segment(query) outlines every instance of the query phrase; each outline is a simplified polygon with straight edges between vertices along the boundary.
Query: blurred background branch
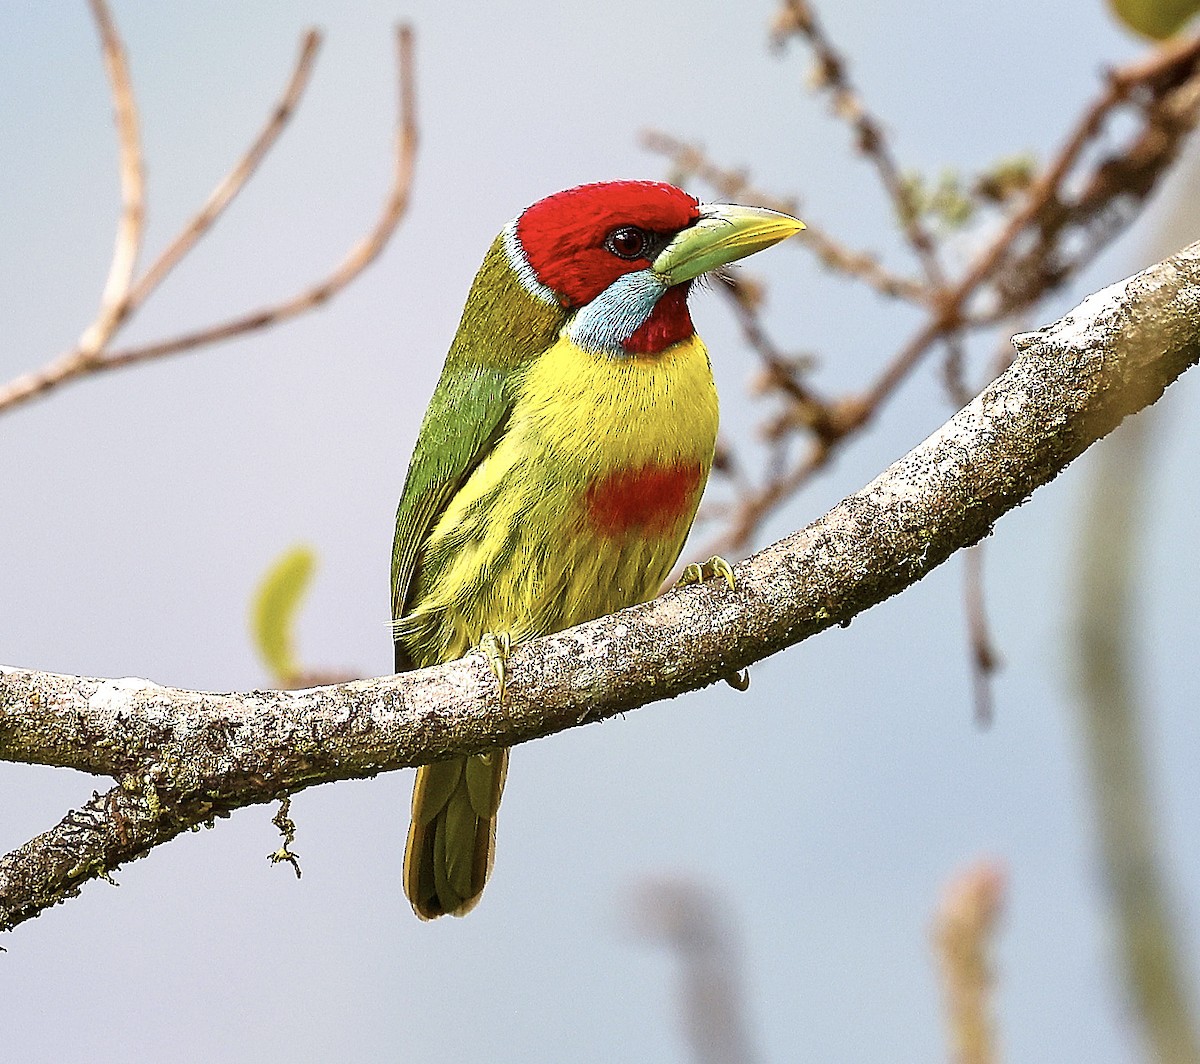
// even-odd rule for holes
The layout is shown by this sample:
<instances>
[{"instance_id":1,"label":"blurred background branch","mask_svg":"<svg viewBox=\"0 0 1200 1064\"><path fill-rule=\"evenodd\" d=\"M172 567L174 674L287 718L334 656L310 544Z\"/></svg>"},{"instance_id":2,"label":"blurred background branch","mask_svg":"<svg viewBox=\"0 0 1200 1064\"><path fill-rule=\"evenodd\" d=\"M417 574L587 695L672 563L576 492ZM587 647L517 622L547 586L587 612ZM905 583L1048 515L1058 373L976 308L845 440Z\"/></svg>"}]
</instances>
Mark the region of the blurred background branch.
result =
<instances>
[{"instance_id":1,"label":"blurred background branch","mask_svg":"<svg viewBox=\"0 0 1200 1064\"><path fill-rule=\"evenodd\" d=\"M994 1016L993 940L1003 905L1006 888L1005 873L995 862L981 861L962 870L947 885L935 916L932 937L941 979L951 1057L955 1064L999 1064Z\"/></svg>"},{"instance_id":2,"label":"blurred background branch","mask_svg":"<svg viewBox=\"0 0 1200 1064\"><path fill-rule=\"evenodd\" d=\"M1147 419L1139 417L1125 423L1093 460L1086 505L1079 521L1074 628L1080 680L1080 714L1086 775L1099 845L1099 861L1115 927L1116 961L1151 1060L1158 1064L1196 1064L1200 1059L1200 1045L1184 958L1191 955L1171 901L1151 787L1144 701L1145 681L1139 668L1137 649L1140 608L1138 553L1147 510L1152 453Z\"/></svg>"},{"instance_id":3,"label":"blurred background branch","mask_svg":"<svg viewBox=\"0 0 1200 1064\"><path fill-rule=\"evenodd\" d=\"M1074 590L1070 630L1077 683L1078 722L1090 812L1098 849L1097 858L1113 927L1113 963L1148 1058L1156 1064L1197 1064L1200 1060L1200 1034L1196 1018L1192 935L1177 911L1162 841L1162 820L1154 796L1152 741L1155 717L1148 692L1160 688L1149 678L1143 651L1147 621L1144 555L1157 511L1153 487L1162 458L1164 409L1156 408L1127 421L1099 447L1091 459L1074 541ZM1185 234L1200 233L1200 153L1192 150L1183 162L1144 245L1143 258L1155 258ZM1132 0L1114 5L1144 28L1170 15L1151 0Z\"/></svg>"},{"instance_id":4,"label":"blurred background branch","mask_svg":"<svg viewBox=\"0 0 1200 1064\"><path fill-rule=\"evenodd\" d=\"M690 879L676 877L644 880L631 896L630 919L635 930L648 941L661 944L675 960L678 970L676 1001L681 1032L696 1064L755 1064L763 1059L754 1046L746 1011L740 940L731 914L713 891Z\"/></svg>"}]
</instances>

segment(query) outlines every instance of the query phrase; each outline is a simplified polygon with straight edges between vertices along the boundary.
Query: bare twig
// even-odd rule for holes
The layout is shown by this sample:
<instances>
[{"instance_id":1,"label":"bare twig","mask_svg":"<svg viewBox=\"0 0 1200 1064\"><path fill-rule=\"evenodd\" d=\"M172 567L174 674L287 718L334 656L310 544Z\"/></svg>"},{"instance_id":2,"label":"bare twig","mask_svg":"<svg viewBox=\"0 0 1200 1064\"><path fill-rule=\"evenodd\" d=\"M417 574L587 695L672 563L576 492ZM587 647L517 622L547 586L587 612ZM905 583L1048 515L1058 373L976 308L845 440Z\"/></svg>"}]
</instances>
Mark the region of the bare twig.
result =
<instances>
[{"instance_id":1,"label":"bare twig","mask_svg":"<svg viewBox=\"0 0 1200 1064\"><path fill-rule=\"evenodd\" d=\"M322 41L320 32L310 28L303 36L298 57L290 77L268 120L245 153L214 189L198 213L189 221L140 278L129 296L130 311L138 308L213 225L255 172L292 117L308 84Z\"/></svg>"},{"instance_id":2,"label":"bare twig","mask_svg":"<svg viewBox=\"0 0 1200 1064\"><path fill-rule=\"evenodd\" d=\"M323 304L356 278L382 251L398 225L408 205L417 143L414 85L412 67L412 31L407 25L397 28L397 51L400 75L399 118L391 186L382 210L371 231L349 250L346 256L324 280L289 299L223 322L166 340L114 352L105 358L105 368L117 368L224 340L282 322Z\"/></svg>"},{"instance_id":3,"label":"bare twig","mask_svg":"<svg viewBox=\"0 0 1200 1064\"><path fill-rule=\"evenodd\" d=\"M434 668L306 691L221 694L180 691L135 680L110 681L0 668L0 758L111 775L141 801L122 819L70 837L70 861L62 859L64 825L0 860L0 927L10 927L186 827L323 782L358 777L524 741L601 719L715 682L818 632L843 623L920 579L957 550L979 541L996 521L1132 412L1154 401L1171 381L1200 359L1200 243L1092 297L1051 328L1013 338L1021 353L1010 369L930 438L824 517L736 567L736 592L713 580L513 649L506 705L498 707L490 665L477 653Z\"/></svg>"},{"instance_id":4,"label":"bare twig","mask_svg":"<svg viewBox=\"0 0 1200 1064\"><path fill-rule=\"evenodd\" d=\"M787 213L797 213L798 205L796 199L777 196L752 184L746 171L719 167L707 156L699 145L689 143L665 132L651 129L643 131L640 138L643 146L650 151L668 158L674 171L673 176L682 184L695 177L708 185L721 197L751 203Z\"/></svg>"},{"instance_id":5,"label":"bare twig","mask_svg":"<svg viewBox=\"0 0 1200 1064\"><path fill-rule=\"evenodd\" d=\"M771 478L759 488L743 493L732 510L726 529L701 552L710 555L741 551L747 546L767 516L785 500L790 498L816 471L824 467L829 459L831 447L818 440L811 443L804 455L785 471Z\"/></svg>"},{"instance_id":6,"label":"bare twig","mask_svg":"<svg viewBox=\"0 0 1200 1064\"><path fill-rule=\"evenodd\" d=\"M991 678L1002 663L989 629L983 583L984 573L984 547L981 542L964 554L963 587L974 695L975 721L982 727L990 726L994 717L994 703Z\"/></svg>"},{"instance_id":7,"label":"bare twig","mask_svg":"<svg viewBox=\"0 0 1200 1064\"><path fill-rule=\"evenodd\" d=\"M796 398L797 385L780 375L777 391L789 403L804 407L787 421L794 430L814 437L800 459L742 493L730 511L726 533L706 550L743 551L765 519L831 459L846 440L865 428L917 366L940 344L948 347L948 369L956 399L966 398L960 336L1026 312L1059 287L1127 223L1161 178L1200 116L1200 36L1168 46L1110 73L1101 94L1087 107L1053 159L1027 187L1017 206L957 279L925 287L928 317L885 365L878 377L857 395L820 401L799 382L804 398ZM1081 177L1077 174L1117 109L1129 106L1140 125L1120 149L1092 162ZM736 291L729 289L744 337L770 366L779 350L758 320L758 304L738 300ZM776 27L778 33L821 37L806 4L787 0ZM655 146L677 150L673 158L707 180L728 175L695 149L683 156L680 143L656 137ZM1082 233L1086 251L1066 251Z\"/></svg>"},{"instance_id":8,"label":"bare twig","mask_svg":"<svg viewBox=\"0 0 1200 1064\"><path fill-rule=\"evenodd\" d=\"M984 546L982 542L964 554L963 589L972 681L975 722L982 727L989 727L993 721L995 701L993 686L994 675L1004 664L992 633L984 588ZM1015 354L1012 344L1007 341L997 345L986 372L989 379L996 379L1011 365ZM1005 336L1024 330L1026 323L1023 317L1011 317Z\"/></svg>"},{"instance_id":9,"label":"bare twig","mask_svg":"<svg viewBox=\"0 0 1200 1064\"><path fill-rule=\"evenodd\" d=\"M808 246L827 269L859 280L883 295L912 303L925 304L929 298L929 289L917 281L894 273L885 268L877 256L869 252L851 248L835 238L825 229L806 220L805 238L803 244Z\"/></svg>"},{"instance_id":10,"label":"bare twig","mask_svg":"<svg viewBox=\"0 0 1200 1064\"><path fill-rule=\"evenodd\" d=\"M700 147L657 130L647 130L642 133L642 143L649 150L666 157L671 165L674 178L683 184L698 178L722 198L764 206L790 213L797 213L799 208L795 200L780 197L751 185L745 173L720 167L708 157ZM850 248L812 220L805 210L806 229L803 242L796 242L796 247L808 247L828 269L860 280L884 295L918 303L926 301L927 289L922 283L890 272L873 253Z\"/></svg>"},{"instance_id":11,"label":"bare twig","mask_svg":"<svg viewBox=\"0 0 1200 1064\"><path fill-rule=\"evenodd\" d=\"M118 142L122 211L118 224L113 255L97 318L82 334L75 356L81 366L95 359L128 314L128 299L142 242L145 215L144 194L144 171L140 142L138 115L124 47L105 0L88 0L101 38L102 52L112 95Z\"/></svg>"},{"instance_id":12,"label":"bare twig","mask_svg":"<svg viewBox=\"0 0 1200 1064\"><path fill-rule=\"evenodd\" d=\"M798 35L806 40L817 62L812 77L813 87L831 93L833 115L849 124L854 134L856 147L874 166L906 238L920 261L928 284L934 289L944 288L945 276L938 258L936 242L924 225L911 199L885 134L883 124L868 110L859 92L850 80L846 60L825 33L808 0L784 0L785 14L776 19L774 36L776 43L782 43L788 35Z\"/></svg>"},{"instance_id":13,"label":"bare twig","mask_svg":"<svg viewBox=\"0 0 1200 1064\"><path fill-rule=\"evenodd\" d=\"M310 76L321 38L313 29L304 36L298 58L282 95L266 123L244 155L216 187L202 207L139 279L132 280L141 230L141 159L136 136L136 115L122 48L103 0L92 0L112 81L122 152L122 187L126 207L118 233L117 248L99 318L83 335L78 346L40 369L0 386L0 413L81 376L170 355L268 327L322 305L354 280L383 250L407 208L417 145L412 29L404 25L396 29L399 101L394 163L389 193L374 227L324 280L285 301L178 336L121 350L108 350L112 338L179 262L209 230L261 163L294 113Z\"/></svg>"}]
</instances>

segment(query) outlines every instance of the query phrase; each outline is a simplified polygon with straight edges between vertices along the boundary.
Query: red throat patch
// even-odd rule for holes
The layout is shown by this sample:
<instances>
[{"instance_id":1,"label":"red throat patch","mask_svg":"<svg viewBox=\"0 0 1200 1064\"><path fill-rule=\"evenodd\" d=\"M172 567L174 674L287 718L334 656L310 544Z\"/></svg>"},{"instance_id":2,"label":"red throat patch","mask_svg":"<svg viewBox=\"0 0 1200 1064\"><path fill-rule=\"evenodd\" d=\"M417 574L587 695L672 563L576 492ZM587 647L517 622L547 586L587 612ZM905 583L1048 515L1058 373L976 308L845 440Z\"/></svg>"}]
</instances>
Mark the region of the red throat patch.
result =
<instances>
[{"instance_id":1,"label":"red throat patch","mask_svg":"<svg viewBox=\"0 0 1200 1064\"><path fill-rule=\"evenodd\" d=\"M648 318L622 345L628 354L657 354L674 344L694 335L694 329L687 303L691 281L672 286L659 300Z\"/></svg>"},{"instance_id":2,"label":"red throat patch","mask_svg":"<svg viewBox=\"0 0 1200 1064\"><path fill-rule=\"evenodd\" d=\"M604 534L615 535L628 532L635 529L652 533L665 533L692 509L703 472L698 464L668 466L652 465L620 471L594 482L585 493L588 518L593 527Z\"/></svg>"}]
</instances>

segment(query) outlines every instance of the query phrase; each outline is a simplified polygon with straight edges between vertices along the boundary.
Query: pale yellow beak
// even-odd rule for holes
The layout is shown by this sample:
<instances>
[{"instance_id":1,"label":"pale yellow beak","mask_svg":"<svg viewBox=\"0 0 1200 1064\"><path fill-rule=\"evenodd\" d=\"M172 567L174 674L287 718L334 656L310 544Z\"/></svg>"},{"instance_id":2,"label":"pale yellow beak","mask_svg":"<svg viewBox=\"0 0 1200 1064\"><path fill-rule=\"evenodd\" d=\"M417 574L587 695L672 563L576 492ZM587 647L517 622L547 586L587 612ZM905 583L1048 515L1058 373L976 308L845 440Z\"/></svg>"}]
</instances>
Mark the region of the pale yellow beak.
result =
<instances>
[{"instance_id":1,"label":"pale yellow beak","mask_svg":"<svg viewBox=\"0 0 1200 1064\"><path fill-rule=\"evenodd\" d=\"M786 214L768 209L728 204L703 204L700 208L700 218L695 224L679 232L654 260L651 268L669 286L693 279L711 270L769 247L805 229L804 223Z\"/></svg>"}]
</instances>

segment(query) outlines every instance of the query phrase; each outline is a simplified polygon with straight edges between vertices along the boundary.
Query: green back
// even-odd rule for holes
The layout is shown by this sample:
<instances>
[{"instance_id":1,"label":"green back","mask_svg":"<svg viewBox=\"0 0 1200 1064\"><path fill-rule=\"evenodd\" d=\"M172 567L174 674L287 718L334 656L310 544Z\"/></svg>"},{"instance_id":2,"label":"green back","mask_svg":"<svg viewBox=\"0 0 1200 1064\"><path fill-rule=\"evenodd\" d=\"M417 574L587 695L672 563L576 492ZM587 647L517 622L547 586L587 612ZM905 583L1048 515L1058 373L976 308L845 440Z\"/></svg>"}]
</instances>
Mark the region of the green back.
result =
<instances>
[{"instance_id":1,"label":"green back","mask_svg":"<svg viewBox=\"0 0 1200 1064\"><path fill-rule=\"evenodd\" d=\"M566 318L563 309L538 299L525 288L508 262L502 235L493 242L474 281L442 373L423 420L398 507L391 569L392 619L402 617L408 608L422 545L454 494L503 433L523 369L554 342ZM409 666L401 646L397 643L397 669Z\"/></svg>"}]
</instances>

